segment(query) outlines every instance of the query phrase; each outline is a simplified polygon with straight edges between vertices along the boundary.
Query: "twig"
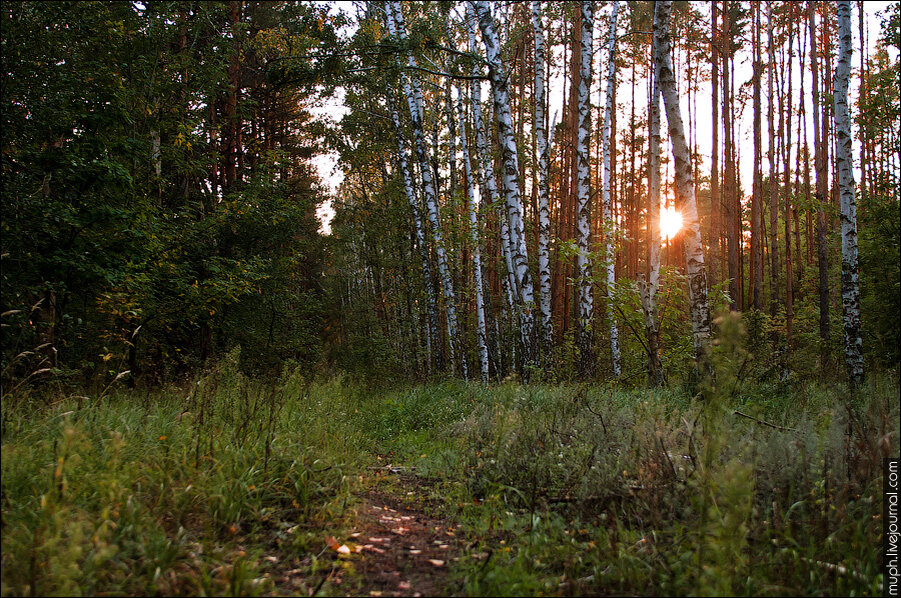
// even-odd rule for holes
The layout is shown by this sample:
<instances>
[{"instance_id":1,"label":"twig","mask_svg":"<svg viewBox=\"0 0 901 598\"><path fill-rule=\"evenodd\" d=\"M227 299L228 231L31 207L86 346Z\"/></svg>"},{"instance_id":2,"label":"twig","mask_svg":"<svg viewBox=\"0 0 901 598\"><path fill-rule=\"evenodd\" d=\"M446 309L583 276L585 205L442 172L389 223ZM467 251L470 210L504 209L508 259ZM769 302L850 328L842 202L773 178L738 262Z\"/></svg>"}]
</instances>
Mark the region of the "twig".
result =
<instances>
[{"instance_id":1,"label":"twig","mask_svg":"<svg viewBox=\"0 0 901 598\"><path fill-rule=\"evenodd\" d=\"M798 430L794 428L785 427L761 420L752 416L743 413L737 410L733 410L733 414L741 416L756 422L775 429L783 431L790 431L797 432Z\"/></svg>"}]
</instances>

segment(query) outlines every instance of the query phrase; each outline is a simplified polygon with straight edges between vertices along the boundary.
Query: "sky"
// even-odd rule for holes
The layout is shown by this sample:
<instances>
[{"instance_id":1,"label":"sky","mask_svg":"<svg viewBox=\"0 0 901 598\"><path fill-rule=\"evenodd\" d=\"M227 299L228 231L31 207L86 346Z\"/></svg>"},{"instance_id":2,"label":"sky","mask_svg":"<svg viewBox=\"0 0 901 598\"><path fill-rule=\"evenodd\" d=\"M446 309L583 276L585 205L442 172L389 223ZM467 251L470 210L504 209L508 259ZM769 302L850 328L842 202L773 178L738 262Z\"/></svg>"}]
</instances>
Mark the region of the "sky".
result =
<instances>
[{"instance_id":1,"label":"sky","mask_svg":"<svg viewBox=\"0 0 901 598\"><path fill-rule=\"evenodd\" d=\"M709 169L712 133L711 91L709 83L703 81L692 106L693 126L701 159L700 170ZM594 34L595 46L595 79L592 89L592 102L594 106L603 106L606 83L601 85L597 77L607 71L600 68L601 62L606 60L606 42L610 2L596 13ZM739 167L743 188L747 190L751 187L753 152L741 149L752 147L752 111L749 104L738 123ZM336 152L327 152L314 157L313 162L330 197L336 195L344 177ZM867 27L869 52L873 53L880 31L879 17L892 2L884 1L863 1ZM343 91L339 88L334 96L326 99L311 112L336 124L348 110L343 101ZM562 68L549 76L549 115L560 119L565 93ZM735 86L750 81L752 75L749 48L739 51L735 68ZM626 71L619 75L617 105L621 115L629 111L630 76ZM860 43L858 27L858 6L855 2L852 11L852 29L854 53L852 68L860 65ZM321 225L320 231L328 235L334 212L329 199L321 205L317 212ZM645 81L639 78L636 82L636 114L647 108ZM330 2L333 11L341 11L353 17L357 14L357 3L349 1ZM852 109L858 95L854 69L849 93ZM687 97L682 95L682 115L688 130L688 114ZM798 77L796 68L794 87L796 107L800 104ZM558 46L556 52L557 64L562 64L562 49ZM809 96L810 72L805 74L805 85ZM356 26L345 27L344 34L350 36ZM703 1L701 11L709 15L708 3ZM482 97L488 97L486 89ZM765 139L763 153L767 149ZM762 82L765 88L766 78Z\"/></svg>"}]
</instances>

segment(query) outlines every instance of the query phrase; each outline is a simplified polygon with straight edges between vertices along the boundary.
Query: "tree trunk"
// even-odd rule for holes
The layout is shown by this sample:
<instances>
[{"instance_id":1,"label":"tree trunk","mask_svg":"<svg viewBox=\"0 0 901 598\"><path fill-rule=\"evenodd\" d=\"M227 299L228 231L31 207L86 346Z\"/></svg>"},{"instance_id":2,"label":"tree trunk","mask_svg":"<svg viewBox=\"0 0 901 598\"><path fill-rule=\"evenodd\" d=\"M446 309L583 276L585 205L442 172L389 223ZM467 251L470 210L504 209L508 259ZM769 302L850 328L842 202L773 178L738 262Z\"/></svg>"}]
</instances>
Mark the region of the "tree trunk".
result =
<instances>
[{"instance_id":1,"label":"tree trunk","mask_svg":"<svg viewBox=\"0 0 901 598\"><path fill-rule=\"evenodd\" d=\"M774 116L774 78L776 57L774 47L774 39L772 7L768 3L767 8L768 32L768 110L767 114L768 124L769 148L769 197L768 208L770 219L769 233L770 237L769 249L770 253L770 315L775 317L780 300L779 279L778 220L778 188L777 155Z\"/></svg>"},{"instance_id":2,"label":"tree trunk","mask_svg":"<svg viewBox=\"0 0 901 598\"><path fill-rule=\"evenodd\" d=\"M733 119L730 68L732 56L730 31L731 25L729 2L724 1L723 16L723 44L727 49L723 56L723 119L725 150L725 178L724 191L727 245L729 285L730 297L732 309L739 309L742 304L742 284L740 266L741 241L739 224L741 216L737 196L737 180L735 168L734 136L732 130Z\"/></svg>"},{"instance_id":3,"label":"tree trunk","mask_svg":"<svg viewBox=\"0 0 901 598\"><path fill-rule=\"evenodd\" d=\"M590 224L590 177L589 158L591 119L589 92L591 83L591 70L593 38L593 1L582 1L581 6L582 23L580 77L578 93L578 135L576 151L577 157L577 236L578 252L576 256L576 263L578 278L578 315L577 342L580 354L579 363L580 374L584 378L591 378L594 370L594 358L592 338L593 303L592 282L589 259L591 235Z\"/></svg>"},{"instance_id":4,"label":"tree trunk","mask_svg":"<svg viewBox=\"0 0 901 598\"><path fill-rule=\"evenodd\" d=\"M481 379L482 383L488 383L488 357L486 323L484 304L482 273L480 251L480 238L477 212L479 203L479 196L475 179L472 172L463 111L463 96L461 90L457 86L457 118L459 125L458 135L463 156L463 163L469 207L469 217L475 291L476 289L477 339Z\"/></svg>"},{"instance_id":5,"label":"tree trunk","mask_svg":"<svg viewBox=\"0 0 901 598\"><path fill-rule=\"evenodd\" d=\"M660 327L658 316L657 295L659 288L661 252L660 211L660 92L656 75L656 68L652 68L649 102L649 121L648 224L648 280L642 296L646 332L648 343L648 384L653 387L662 387L664 380L659 355ZM656 57L656 36L654 46L654 54Z\"/></svg>"},{"instance_id":6,"label":"tree trunk","mask_svg":"<svg viewBox=\"0 0 901 598\"><path fill-rule=\"evenodd\" d=\"M675 166L677 206L683 217L683 242L687 273L689 281L689 297L695 355L699 365L706 363L706 353L710 340L710 319L706 271L693 181L691 158L685 137L679 105L674 73L670 59L670 16L672 5L671 0L657 2L655 6L654 31L656 72L666 112Z\"/></svg>"},{"instance_id":7,"label":"tree trunk","mask_svg":"<svg viewBox=\"0 0 901 598\"><path fill-rule=\"evenodd\" d=\"M752 3L753 15L752 49L753 57L753 165L753 189L751 207L751 277L752 281L751 304L754 310L760 310L762 306L763 295L762 216L762 175L761 156L762 152L761 115L762 111L760 81L761 74L760 45L760 26L759 3Z\"/></svg>"},{"instance_id":8,"label":"tree trunk","mask_svg":"<svg viewBox=\"0 0 901 598\"><path fill-rule=\"evenodd\" d=\"M857 387L862 383L864 374L862 350L856 209L854 182L852 167L852 145L851 128L848 104L848 85L850 76L852 51L852 38L850 20L850 1L840 0L837 3L839 30L839 59L835 72L833 85L836 143L836 156L838 169L841 204L842 262L842 272L841 276L843 323L845 343L845 358L850 386Z\"/></svg>"},{"instance_id":9,"label":"tree trunk","mask_svg":"<svg viewBox=\"0 0 901 598\"><path fill-rule=\"evenodd\" d=\"M720 152L719 132L720 120L719 63L721 37L718 31L718 2L714 1L711 7L711 42L710 46L711 66L711 74L712 142L710 183L711 197L710 201L711 217L711 234L710 242L713 255L710 261L710 278L712 283L718 282L722 270L721 223L722 201L720 195L720 171L719 164Z\"/></svg>"},{"instance_id":10,"label":"tree trunk","mask_svg":"<svg viewBox=\"0 0 901 598\"><path fill-rule=\"evenodd\" d=\"M434 187L431 168L423 130L422 94L417 79L408 75L404 80L404 92L408 102L414 138L414 145L420 167L420 172L429 220L437 257L439 273L445 300L445 314L450 361L455 370L457 362L455 347L457 335L456 302L445 252L436 192ZM386 20L390 35L399 37L402 41L406 37L400 3L394 0L385 5L387 16ZM408 55L408 65L415 68L416 62L412 55Z\"/></svg>"},{"instance_id":11,"label":"tree trunk","mask_svg":"<svg viewBox=\"0 0 901 598\"><path fill-rule=\"evenodd\" d=\"M814 141L816 186L815 192L817 253L819 273L819 314L820 336L822 341L821 358L825 360L828 353L828 344L830 340L829 292L828 279L828 258L826 240L826 217L823 207L827 199L828 187L827 158L824 152L827 141L821 138L821 128L818 59L816 49L815 2L810 1L808 5L808 20L810 32L810 55L812 75L812 88Z\"/></svg>"},{"instance_id":12,"label":"tree trunk","mask_svg":"<svg viewBox=\"0 0 901 598\"><path fill-rule=\"evenodd\" d=\"M507 73L500 56L500 44L495 22L491 13L489 2L481 0L474 3L486 51L486 57L492 88L504 166L503 179L511 239L515 252L513 256L516 279L520 294L520 328L522 368L521 373L524 378L528 377L529 369L534 363L534 317L532 311L534 304L534 292L528 262L526 239L523 220L517 148L511 114L510 101L507 83Z\"/></svg>"},{"instance_id":13,"label":"tree trunk","mask_svg":"<svg viewBox=\"0 0 901 598\"><path fill-rule=\"evenodd\" d=\"M780 135L783 145L783 213L784 223L786 274L785 278L786 292L785 298L786 324L786 344L789 352L793 344L793 322L794 314L793 303L794 279L791 243L792 236L791 190L791 148L792 84L792 44L795 30L791 17L788 26L788 50L787 89L787 96L790 100L785 103L786 113L783 106L783 95L780 88L779 102L780 112ZM789 5L789 10L794 12L794 5Z\"/></svg>"},{"instance_id":14,"label":"tree trunk","mask_svg":"<svg viewBox=\"0 0 901 598\"><path fill-rule=\"evenodd\" d=\"M543 25L542 24L540 2L532 1L532 22L534 33L535 126L537 150L538 212L538 266L539 288L539 307L541 331L541 352L542 358L548 355L553 341L553 328L551 306L551 279L549 253L550 233L549 185L548 169L549 151L546 127L545 53Z\"/></svg>"},{"instance_id":15,"label":"tree trunk","mask_svg":"<svg viewBox=\"0 0 901 598\"><path fill-rule=\"evenodd\" d=\"M398 160L404 183L405 191L411 209L417 243L422 264L424 294L426 299L428 315L427 332L427 344L426 348L430 367L434 364L440 371L443 365L440 358L441 352L432 349L439 344L436 338L439 330L437 304L433 290L433 282L424 225L422 221L422 215L416 197L413 185L413 179L407 162L399 116L389 96L389 107L391 111L396 133L398 149Z\"/></svg>"},{"instance_id":16,"label":"tree trunk","mask_svg":"<svg viewBox=\"0 0 901 598\"><path fill-rule=\"evenodd\" d=\"M615 291L616 278L615 274L616 258L614 239L615 223L612 217L611 178L611 146L612 108L615 91L615 54L616 26L619 2L614 0L610 21L608 44L608 66L607 89L602 138L603 173L602 177L602 194L606 248L605 256L607 295L611 301ZM608 309L610 332L611 355L614 377L618 377L622 374L618 331L616 317L612 309Z\"/></svg>"}]
</instances>

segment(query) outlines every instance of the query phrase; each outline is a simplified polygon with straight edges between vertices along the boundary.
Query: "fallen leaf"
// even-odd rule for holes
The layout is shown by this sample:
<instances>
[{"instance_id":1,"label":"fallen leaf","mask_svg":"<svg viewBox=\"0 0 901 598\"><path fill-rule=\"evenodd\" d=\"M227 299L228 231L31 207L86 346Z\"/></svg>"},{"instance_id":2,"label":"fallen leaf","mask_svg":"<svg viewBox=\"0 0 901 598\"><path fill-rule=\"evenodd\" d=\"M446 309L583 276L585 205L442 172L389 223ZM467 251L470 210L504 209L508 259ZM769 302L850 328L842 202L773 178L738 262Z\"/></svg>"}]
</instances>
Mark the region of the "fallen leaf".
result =
<instances>
[{"instance_id":1,"label":"fallen leaf","mask_svg":"<svg viewBox=\"0 0 901 598\"><path fill-rule=\"evenodd\" d=\"M445 564L445 560L433 559L428 559L428 562L437 567L441 567Z\"/></svg>"},{"instance_id":2,"label":"fallen leaf","mask_svg":"<svg viewBox=\"0 0 901 598\"><path fill-rule=\"evenodd\" d=\"M325 543L326 543L328 547L334 550L339 550L340 544L335 538L331 536L327 536L325 539Z\"/></svg>"}]
</instances>

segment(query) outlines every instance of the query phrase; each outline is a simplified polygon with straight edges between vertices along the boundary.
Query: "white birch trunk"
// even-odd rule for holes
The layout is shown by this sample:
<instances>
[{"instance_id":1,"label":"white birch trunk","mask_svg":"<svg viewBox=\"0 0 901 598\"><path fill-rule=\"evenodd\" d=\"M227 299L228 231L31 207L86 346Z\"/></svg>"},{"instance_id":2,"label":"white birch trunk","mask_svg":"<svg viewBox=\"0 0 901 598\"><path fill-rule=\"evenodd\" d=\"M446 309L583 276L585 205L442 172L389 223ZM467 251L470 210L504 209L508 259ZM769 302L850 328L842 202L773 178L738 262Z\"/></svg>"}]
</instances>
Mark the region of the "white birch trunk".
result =
<instances>
[{"instance_id":1,"label":"white birch trunk","mask_svg":"<svg viewBox=\"0 0 901 598\"><path fill-rule=\"evenodd\" d=\"M852 141L848 101L848 86L851 68L852 38L850 19L850 1L840 0L836 3L839 28L839 54L833 83L836 144L836 156L839 181L841 216L841 234L842 264L841 283L845 356L849 380L852 387L858 386L863 382L864 370L862 350L857 228L855 188L852 167Z\"/></svg>"},{"instance_id":2,"label":"white birch trunk","mask_svg":"<svg viewBox=\"0 0 901 598\"><path fill-rule=\"evenodd\" d=\"M585 378L593 376L594 357L592 339L593 301L592 288L593 284L589 260L591 234L590 225L590 180L589 159L591 123L590 97L591 77L591 66L593 54L593 1L582 1L581 6L582 20L580 77L577 101L578 118L576 178L577 182L576 229L578 252L576 256L576 267L578 278L577 312L578 316L578 344L580 352L580 372Z\"/></svg>"},{"instance_id":3,"label":"white birch trunk","mask_svg":"<svg viewBox=\"0 0 901 598\"><path fill-rule=\"evenodd\" d=\"M515 322L515 306L519 294L517 289L510 241L505 210L500 209L501 201L492 160L488 148L487 135L482 115L481 94L481 80L473 78L470 85L470 100L472 111L473 125L476 138L477 159L475 168L482 190L482 201L487 201L496 209L500 226L501 249L506 271L501 278L505 301L504 305L508 321ZM466 18L469 52L477 56L476 37L477 20L471 4L466 3ZM480 73L479 66L474 66L472 74L476 78ZM514 345L512 361L516 362ZM497 339L501 339L500 330Z\"/></svg>"},{"instance_id":4,"label":"white birch trunk","mask_svg":"<svg viewBox=\"0 0 901 598\"><path fill-rule=\"evenodd\" d=\"M504 166L503 183L508 214L511 241L515 249L513 259L520 299L520 333L522 348L523 374L527 374L529 368L534 362L534 317L532 311L534 307L534 292L529 268L522 209L519 175L518 155L511 112L506 70L500 58L500 42L488 1L480 0L474 3L486 51L486 59L489 69Z\"/></svg>"},{"instance_id":5,"label":"white birch trunk","mask_svg":"<svg viewBox=\"0 0 901 598\"><path fill-rule=\"evenodd\" d=\"M706 351L710 341L710 318L706 270L701 239L690 152L686 142L682 118L680 112L677 88L670 57L670 20L672 0L656 1L654 21L655 59L659 85L665 108L674 159L677 199L677 207L683 218L683 242L689 286L689 296L694 348L699 365L706 363Z\"/></svg>"},{"instance_id":6,"label":"white birch trunk","mask_svg":"<svg viewBox=\"0 0 901 598\"><path fill-rule=\"evenodd\" d=\"M608 68L607 87L604 122L602 133L602 152L603 156L602 187L603 215L606 228L606 244L605 251L607 296L611 299L614 294L616 282L615 275L615 251L614 236L615 224L612 217L612 207L610 175L611 163L611 150L610 146L613 97L615 90L615 49L617 16L619 5L619 1L613 1L608 42ZM618 330L616 317L612 309L608 309L608 316L610 323L610 340L613 375L618 378L621 374L621 361Z\"/></svg>"},{"instance_id":7,"label":"white birch trunk","mask_svg":"<svg viewBox=\"0 0 901 598\"><path fill-rule=\"evenodd\" d=\"M439 274L445 299L445 310L449 352L452 368L457 364L455 346L457 338L456 303L442 236L438 204L423 129L422 93L416 78L411 76L405 76L403 85L409 108L414 138L414 145L420 167L420 173L430 226L435 245ZM396 36L403 41L406 37L400 3L393 0L385 4L386 14L386 22L390 36ZM417 63L412 55L407 55L408 66L415 68Z\"/></svg>"},{"instance_id":8,"label":"white birch trunk","mask_svg":"<svg viewBox=\"0 0 901 598\"><path fill-rule=\"evenodd\" d=\"M467 188L472 254L475 287L476 291L477 333L481 381L487 384L489 372L486 323L483 288L478 217L477 213L480 202L478 188L472 171L463 110L463 94L457 86L457 120L459 127L458 135L463 158L464 175Z\"/></svg>"},{"instance_id":9,"label":"white birch trunk","mask_svg":"<svg viewBox=\"0 0 901 598\"><path fill-rule=\"evenodd\" d=\"M659 289L661 254L660 204L660 95L655 68L651 78L649 102L649 169L648 177L649 185L648 225L649 235L648 264L648 279L642 291L642 301L647 339L649 386L660 387L664 384L659 356L660 325L658 315L657 294Z\"/></svg>"},{"instance_id":10,"label":"white birch trunk","mask_svg":"<svg viewBox=\"0 0 901 598\"><path fill-rule=\"evenodd\" d=\"M549 352L553 339L553 330L551 304L551 276L549 254L550 233L549 178L548 172L549 150L546 128L546 107L547 99L545 87L545 53L544 34L541 16L540 2L534 0L531 5L534 36L535 105L535 123L538 170L537 174L538 188L538 249L539 306L541 338L541 352L543 356Z\"/></svg>"},{"instance_id":11,"label":"white birch trunk","mask_svg":"<svg viewBox=\"0 0 901 598\"><path fill-rule=\"evenodd\" d=\"M434 359L432 347L432 336L438 334L438 320L437 307L433 291L431 267L428 252L426 237L421 214L414 189L412 177L409 168L403 141L402 130L399 116L390 98L389 103L396 132L398 151L398 159L403 178L406 195L411 208L416 236L422 263L423 279L428 316L427 352L430 364L434 363Z\"/></svg>"}]
</instances>

